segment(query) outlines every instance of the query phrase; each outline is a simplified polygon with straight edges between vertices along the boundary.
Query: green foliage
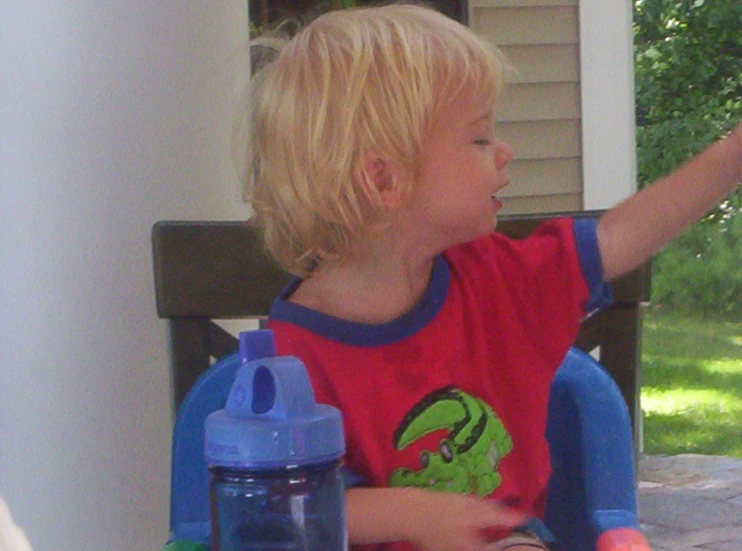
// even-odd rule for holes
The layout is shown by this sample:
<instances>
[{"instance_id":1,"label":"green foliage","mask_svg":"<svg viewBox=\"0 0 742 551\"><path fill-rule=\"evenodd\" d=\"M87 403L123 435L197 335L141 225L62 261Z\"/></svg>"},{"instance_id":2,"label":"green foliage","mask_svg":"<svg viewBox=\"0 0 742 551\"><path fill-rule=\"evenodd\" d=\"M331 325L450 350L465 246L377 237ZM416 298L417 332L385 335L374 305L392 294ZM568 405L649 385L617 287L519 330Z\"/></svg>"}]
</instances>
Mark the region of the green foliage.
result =
<instances>
[{"instance_id":1,"label":"green foliage","mask_svg":"<svg viewBox=\"0 0 742 551\"><path fill-rule=\"evenodd\" d=\"M639 185L643 186L672 171L733 127L742 115L742 2L738 0L634 0L635 65L637 120L637 164ZM742 315L742 292L742 192L738 192L722 207L718 208L659 255L655 262L652 300L679 309Z\"/></svg>"},{"instance_id":2,"label":"green foliage","mask_svg":"<svg viewBox=\"0 0 742 551\"><path fill-rule=\"evenodd\" d=\"M699 312L707 315L721 314L731 319L742 319L742 210L728 201L719 210L722 216L715 214L695 225L655 259L652 286L652 303L667 306L683 312Z\"/></svg>"},{"instance_id":3,"label":"green foliage","mask_svg":"<svg viewBox=\"0 0 742 551\"><path fill-rule=\"evenodd\" d=\"M638 126L643 127L691 115L699 119L729 119L729 110L740 114L742 93L742 32L742 3L737 0L636 0L634 21L637 110Z\"/></svg>"}]
</instances>

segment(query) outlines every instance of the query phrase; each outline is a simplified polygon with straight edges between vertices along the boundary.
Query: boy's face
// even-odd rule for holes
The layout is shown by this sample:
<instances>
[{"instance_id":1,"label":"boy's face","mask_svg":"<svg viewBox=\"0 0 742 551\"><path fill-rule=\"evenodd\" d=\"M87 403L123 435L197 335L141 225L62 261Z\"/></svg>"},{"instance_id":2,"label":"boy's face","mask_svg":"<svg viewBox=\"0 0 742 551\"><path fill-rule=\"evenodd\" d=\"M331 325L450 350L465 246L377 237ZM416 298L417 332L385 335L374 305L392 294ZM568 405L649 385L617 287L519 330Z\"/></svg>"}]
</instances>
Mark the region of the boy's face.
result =
<instances>
[{"instance_id":1,"label":"boy's face","mask_svg":"<svg viewBox=\"0 0 742 551\"><path fill-rule=\"evenodd\" d=\"M513 151L506 143L497 139L494 132L494 111L488 102L473 100L464 93L461 97L439 112L423 145L418 182L412 200L413 208L434 234L447 240L446 247L473 239L491 232L496 225L496 215L503 205L495 195L510 182L505 168L513 157Z\"/></svg>"}]
</instances>

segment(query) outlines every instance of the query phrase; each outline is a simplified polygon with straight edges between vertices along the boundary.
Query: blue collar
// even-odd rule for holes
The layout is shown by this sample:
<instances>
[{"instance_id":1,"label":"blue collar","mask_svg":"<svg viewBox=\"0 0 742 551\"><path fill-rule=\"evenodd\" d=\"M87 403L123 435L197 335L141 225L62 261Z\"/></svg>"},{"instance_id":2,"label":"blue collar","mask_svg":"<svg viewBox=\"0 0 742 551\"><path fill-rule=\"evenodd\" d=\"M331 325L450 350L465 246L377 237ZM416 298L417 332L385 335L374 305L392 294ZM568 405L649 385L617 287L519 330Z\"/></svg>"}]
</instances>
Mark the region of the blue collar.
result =
<instances>
[{"instance_id":1,"label":"blue collar","mask_svg":"<svg viewBox=\"0 0 742 551\"><path fill-rule=\"evenodd\" d=\"M444 305L448 292L451 277L449 266L443 257L439 255L434 259L430 282L421 300L412 310L393 320L382 324L367 324L350 321L328 315L288 301L290 297L303 281L298 278L293 279L274 302L269 317L273 320L291 323L329 339L355 346L376 347L395 343L413 335L424 327L434 318Z\"/></svg>"}]
</instances>

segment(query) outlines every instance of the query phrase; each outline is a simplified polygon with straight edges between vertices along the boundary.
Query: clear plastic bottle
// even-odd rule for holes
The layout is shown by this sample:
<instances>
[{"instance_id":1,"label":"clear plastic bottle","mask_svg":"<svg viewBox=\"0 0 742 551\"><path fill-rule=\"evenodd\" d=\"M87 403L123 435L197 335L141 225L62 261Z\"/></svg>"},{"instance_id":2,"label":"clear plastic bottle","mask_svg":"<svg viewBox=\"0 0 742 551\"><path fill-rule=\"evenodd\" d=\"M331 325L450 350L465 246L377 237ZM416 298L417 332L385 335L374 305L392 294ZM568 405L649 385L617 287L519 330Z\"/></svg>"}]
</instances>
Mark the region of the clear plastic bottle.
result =
<instances>
[{"instance_id":1,"label":"clear plastic bottle","mask_svg":"<svg viewBox=\"0 0 742 551\"><path fill-rule=\"evenodd\" d=\"M212 523L212 542L214 551L345 551L347 547L344 494L341 467L345 449L340 412L331 406L316 404L307 372L303 364L296 357L276 357L271 330L244 332L240 336L240 351L242 362L224 409L211 414L206 421L205 455L212 477L210 491Z\"/></svg>"}]
</instances>

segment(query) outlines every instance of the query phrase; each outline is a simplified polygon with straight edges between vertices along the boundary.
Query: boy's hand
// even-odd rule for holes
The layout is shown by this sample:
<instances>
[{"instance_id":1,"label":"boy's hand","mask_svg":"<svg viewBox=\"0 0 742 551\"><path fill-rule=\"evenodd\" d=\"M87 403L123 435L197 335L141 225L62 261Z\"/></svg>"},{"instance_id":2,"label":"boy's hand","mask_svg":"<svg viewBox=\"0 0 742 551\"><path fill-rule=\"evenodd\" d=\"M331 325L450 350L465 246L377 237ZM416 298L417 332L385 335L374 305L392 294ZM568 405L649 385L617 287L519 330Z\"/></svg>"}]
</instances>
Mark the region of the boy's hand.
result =
<instances>
[{"instance_id":1,"label":"boy's hand","mask_svg":"<svg viewBox=\"0 0 742 551\"><path fill-rule=\"evenodd\" d=\"M410 511L411 518L410 529L410 541L422 551L483 551L494 539L486 533L496 533L498 528L503 529L501 536L506 535L510 529L522 523L527 519L524 515L496 502L472 496L422 490L415 500L418 504L418 511Z\"/></svg>"}]
</instances>

